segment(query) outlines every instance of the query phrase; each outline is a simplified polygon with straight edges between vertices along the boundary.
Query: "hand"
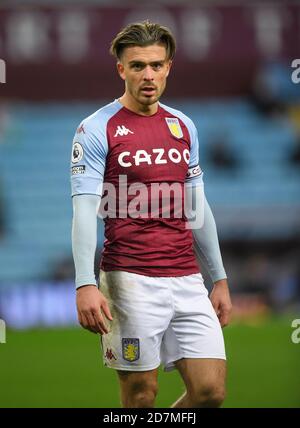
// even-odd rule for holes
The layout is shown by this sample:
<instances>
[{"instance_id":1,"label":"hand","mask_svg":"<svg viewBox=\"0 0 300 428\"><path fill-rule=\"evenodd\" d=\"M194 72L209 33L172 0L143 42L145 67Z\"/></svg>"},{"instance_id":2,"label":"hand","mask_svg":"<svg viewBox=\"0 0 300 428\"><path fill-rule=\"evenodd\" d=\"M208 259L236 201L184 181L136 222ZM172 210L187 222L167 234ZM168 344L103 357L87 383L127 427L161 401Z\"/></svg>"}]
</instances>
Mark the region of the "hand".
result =
<instances>
[{"instance_id":1,"label":"hand","mask_svg":"<svg viewBox=\"0 0 300 428\"><path fill-rule=\"evenodd\" d=\"M230 296L228 284L226 279L222 279L214 283L214 287L210 295L210 299L214 309L220 321L221 327L224 327L228 325L230 321L230 315L232 310L232 306Z\"/></svg>"},{"instance_id":2,"label":"hand","mask_svg":"<svg viewBox=\"0 0 300 428\"><path fill-rule=\"evenodd\" d=\"M105 320L103 314L104 314L106 318L112 321L113 319L111 315L107 300L104 296L98 289L95 285L87 285L77 289L76 294L76 302L77 306L78 318L80 325L84 328L96 334L99 333L102 335L108 333L108 328L106 327Z\"/></svg>"}]
</instances>

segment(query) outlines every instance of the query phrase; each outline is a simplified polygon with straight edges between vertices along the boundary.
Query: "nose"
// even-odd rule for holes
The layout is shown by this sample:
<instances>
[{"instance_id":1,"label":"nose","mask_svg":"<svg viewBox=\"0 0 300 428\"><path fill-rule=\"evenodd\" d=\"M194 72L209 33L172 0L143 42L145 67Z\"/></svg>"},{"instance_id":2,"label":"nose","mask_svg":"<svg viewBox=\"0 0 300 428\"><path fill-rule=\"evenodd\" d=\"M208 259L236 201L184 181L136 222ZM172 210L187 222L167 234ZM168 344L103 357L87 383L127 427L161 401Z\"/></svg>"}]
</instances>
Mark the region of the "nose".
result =
<instances>
[{"instance_id":1,"label":"nose","mask_svg":"<svg viewBox=\"0 0 300 428\"><path fill-rule=\"evenodd\" d=\"M151 65L150 67L149 65L145 67L144 71L144 75L143 77L145 81L149 81L153 80L153 71L151 67Z\"/></svg>"}]
</instances>

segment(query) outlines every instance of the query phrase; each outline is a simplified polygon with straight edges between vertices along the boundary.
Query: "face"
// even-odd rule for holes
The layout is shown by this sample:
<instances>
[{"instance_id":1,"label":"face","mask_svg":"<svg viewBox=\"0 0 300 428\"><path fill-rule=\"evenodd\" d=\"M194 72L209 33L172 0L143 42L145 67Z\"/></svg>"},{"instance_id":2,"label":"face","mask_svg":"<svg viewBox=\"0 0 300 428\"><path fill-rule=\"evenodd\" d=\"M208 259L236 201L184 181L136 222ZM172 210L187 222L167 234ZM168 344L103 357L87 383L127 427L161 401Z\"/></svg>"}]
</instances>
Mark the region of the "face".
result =
<instances>
[{"instance_id":1,"label":"face","mask_svg":"<svg viewBox=\"0 0 300 428\"><path fill-rule=\"evenodd\" d=\"M125 82L125 96L129 102L133 105L144 107L151 106L157 102L165 89L167 76L168 76L172 62L166 58L166 50L165 46L155 44L147 47L139 47L137 46L125 48L122 54L122 58L117 64L119 74Z\"/></svg>"}]
</instances>

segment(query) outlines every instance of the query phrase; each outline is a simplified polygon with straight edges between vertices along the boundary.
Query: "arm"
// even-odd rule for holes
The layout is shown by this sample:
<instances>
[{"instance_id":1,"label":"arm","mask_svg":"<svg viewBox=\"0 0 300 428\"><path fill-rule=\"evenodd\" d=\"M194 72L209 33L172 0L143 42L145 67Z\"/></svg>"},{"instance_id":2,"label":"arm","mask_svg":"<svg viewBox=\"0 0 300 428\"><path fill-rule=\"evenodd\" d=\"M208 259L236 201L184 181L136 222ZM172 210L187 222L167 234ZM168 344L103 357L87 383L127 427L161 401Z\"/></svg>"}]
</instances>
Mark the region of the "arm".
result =
<instances>
[{"instance_id":1,"label":"arm","mask_svg":"<svg viewBox=\"0 0 300 428\"><path fill-rule=\"evenodd\" d=\"M81 287L88 285L92 285L97 286L97 283L94 272L94 260L97 242L97 212L99 208L100 198L98 195L77 195L73 197L73 211L72 234L72 248L75 267L75 282L77 291Z\"/></svg>"},{"instance_id":2,"label":"arm","mask_svg":"<svg viewBox=\"0 0 300 428\"><path fill-rule=\"evenodd\" d=\"M204 211L204 220L201 228L193 228L194 248L199 262L205 266L213 282L214 283L227 278L222 259L219 244L215 220L210 207L205 196L203 197Z\"/></svg>"},{"instance_id":3,"label":"arm","mask_svg":"<svg viewBox=\"0 0 300 428\"><path fill-rule=\"evenodd\" d=\"M94 261L97 239L97 213L100 202L100 196L96 195L78 195L73 197L73 214L72 237L72 247L75 266L76 278L76 299L78 318L81 325L92 332L97 333L104 334L108 332L103 315L112 321L112 318L107 301L103 294L98 290L94 272Z\"/></svg>"},{"instance_id":4,"label":"arm","mask_svg":"<svg viewBox=\"0 0 300 428\"><path fill-rule=\"evenodd\" d=\"M213 306L220 321L221 326L224 327L229 323L232 307L226 273L223 264L219 244L216 225L212 212L208 203L204 195L204 219L203 226L200 228L193 229L194 245L195 251L200 264L202 263L207 269L214 284L210 297Z\"/></svg>"},{"instance_id":5,"label":"arm","mask_svg":"<svg viewBox=\"0 0 300 428\"><path fill-rule=\"evenodd\" d=\"M192 230L194 239L194 245L197 258L207 269L214 283L214 287L210 295L210 299L220 321L222 327L227 325L229 321L229 316L232 309L228 285L220 251L215 221L213 215L204 194L203 174L199 165L199 149L198 132L193 122L189 119L186 124L189 130L191 140L190 159L188 171L185 182L186 188L187 217L189 220L189 226ZM195 202L191 206L191 201ZM190 209L193 210L191 215Z\"/></svg>"},{"instance_id":6,"label":"arm","mask_svg":"<svg viewBox=\"0 0 300 428\"><path fill-rule=\"evenodd\" d=\"M107 143L105 133L105 124L101 125L101 118L92 116L81 124L74 136L71 160L71 182L73 202L72 245L76 276L76 299L78 318L81 326L95 333L104 334L108 332L104 317L112 319L106 299L98 289L94 273L94 262L97 239L97 213L102 193L103 180L107 150Z\"/></svg>"}]
</instances>

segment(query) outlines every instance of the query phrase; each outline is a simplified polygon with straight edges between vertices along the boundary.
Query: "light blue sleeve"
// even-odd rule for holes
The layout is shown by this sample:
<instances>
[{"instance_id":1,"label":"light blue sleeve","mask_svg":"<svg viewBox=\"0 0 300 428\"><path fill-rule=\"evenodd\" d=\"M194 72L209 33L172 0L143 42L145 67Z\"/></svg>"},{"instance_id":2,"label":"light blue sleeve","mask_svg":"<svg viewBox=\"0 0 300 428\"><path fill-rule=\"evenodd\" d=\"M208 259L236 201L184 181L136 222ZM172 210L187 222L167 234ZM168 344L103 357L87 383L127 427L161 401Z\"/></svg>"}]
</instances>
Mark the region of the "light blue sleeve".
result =
<instances>
[{"instance_id":1,"label":"light blue sleeve","mask_svg":"<svg viewBox=\"0 0 300 428\"><path fill-rule=\"evenodd\" d=\"M100 195L101 182L102 182L105 170L106 157L108 150L108 146L106 134L106 123L101 123L98 117L94 114L82 122L77 129L73 141L71 161L71 180L72 196L82 194L91 194Z\"/></svg>"},{"instance_id":2,"label":"light blue sleeve","mask_svg":"<svg viewBox=\"0 0 300 428\"><path fill-rule=\"evenodd\" d=\"M199 262L205 266L213 282L227 278L222 259L219 243L216 225L214 217L210 207L205 197L204 198L204 220L202 228L193 228L194 248Z\"/></svg>"},{"instance_id":3,"label":"light blue sleeve","mask_svg":"<svg viewBox=\"0 0 300 428\"><path fill-rule=\"evenodd\" d=\"M186 177L186 184L193 186L203 183L203 173L199 164L199 146L198 133L196 128L193 122L189 119L186 124L189 131L191 141L190 158L187 176Z\"/></svg>"},{"instance_id":4,"label":"light blue sleeve","mask_svg":"<svg viewBox=\"0 0 300 428\"><path fill-rule=\"evenodd\" d=\"M72 200L73 204L72 238L72 249L75 268L75 283L77 288L87 285L97 285L97 281L95 277L94 268L94 263L97 240L97 214L99 207L101 198L96 195L84 195L75 195Z\"/></svg>"}]
</instances>

